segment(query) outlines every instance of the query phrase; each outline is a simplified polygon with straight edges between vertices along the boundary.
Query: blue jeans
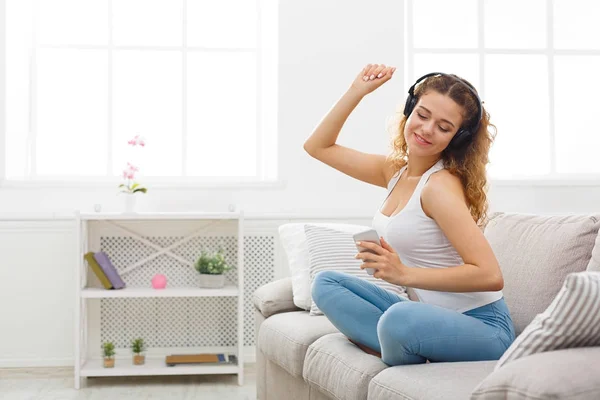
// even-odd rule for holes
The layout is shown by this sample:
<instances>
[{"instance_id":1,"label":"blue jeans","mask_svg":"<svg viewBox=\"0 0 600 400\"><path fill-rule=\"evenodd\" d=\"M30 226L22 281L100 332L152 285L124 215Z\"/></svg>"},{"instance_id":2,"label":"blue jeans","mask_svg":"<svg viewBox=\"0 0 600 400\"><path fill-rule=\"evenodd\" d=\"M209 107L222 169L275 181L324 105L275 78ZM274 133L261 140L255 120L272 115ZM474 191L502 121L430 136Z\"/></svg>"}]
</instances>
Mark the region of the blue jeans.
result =
<instances>
[{"instance_id":1,"label":"blue jeans","mask_svg":"<svg viewBox=\"0 0 600 400\"><path fill-rule=\"evenodd\" d=\"M498 360L514 340L515 334L509 311L503 298L489 304L461 313L434 305L408 300L357 277L335 271L321 271L315 278L312 289L312 296L316 304L338 330L354 341L381 353L383 362L389 365L413 364L429 362L442 362L492 360Z\"/></svg>"}]
</instances>

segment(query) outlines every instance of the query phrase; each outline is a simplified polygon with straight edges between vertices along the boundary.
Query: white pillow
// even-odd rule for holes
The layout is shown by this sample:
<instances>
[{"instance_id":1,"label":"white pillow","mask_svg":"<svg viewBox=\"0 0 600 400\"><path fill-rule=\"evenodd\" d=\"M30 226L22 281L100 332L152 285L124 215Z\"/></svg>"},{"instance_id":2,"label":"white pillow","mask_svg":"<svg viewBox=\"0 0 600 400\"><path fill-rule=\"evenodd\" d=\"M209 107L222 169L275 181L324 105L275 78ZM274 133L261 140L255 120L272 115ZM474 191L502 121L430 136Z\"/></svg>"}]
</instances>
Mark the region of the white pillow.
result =
<instances>
[{"instance_id":1,"label":"white pillow","mask_svg":"<svg viewBox=\"0 0 600 400\"><path fill-rule=\"evenodd\" d=\"M495 371L507 363L526 356L538 353L562 349L600 345L600 286L600 272L581 272L568 275L560 291L544 312L536 316L506 351L495 366Z\"/></svg>"},{"instance_id":2,"label":"white pillow","mask_svg":"<svg viewBox=\"0 0 600 400\"><path fill-rule=\"evenodd\" d=\"M311 294L311 283L309 273L309 260L307 243L304 229L305 223L288 223L278 227L279 237L286 254L291 275L293 294L293 301L296 306L305 310L310 310L312 301ZM352 234L360 232L372 228L369 226L335 223L313 223L311 225L327 227Z\"/></svg>"},{"instance_id":3,"label":"white pillow","mask_svg":"<svg viewBox=\"0 0 600 400\"><path fill-rule=\"evenodd\" d=\"M307 240L309 256L310 282L312 284L317 273L321 271L330 270L342 272L368 281L384 289L403 297L408 298L405 287L395 285L369 275L366 271L360 268L363 261L354 257L358 253L352 233L345 232L327 227L306 224L305 229ZM310 315L322 315L322 313L313 301L311 301Z\"/></svg>"}]
</instances>

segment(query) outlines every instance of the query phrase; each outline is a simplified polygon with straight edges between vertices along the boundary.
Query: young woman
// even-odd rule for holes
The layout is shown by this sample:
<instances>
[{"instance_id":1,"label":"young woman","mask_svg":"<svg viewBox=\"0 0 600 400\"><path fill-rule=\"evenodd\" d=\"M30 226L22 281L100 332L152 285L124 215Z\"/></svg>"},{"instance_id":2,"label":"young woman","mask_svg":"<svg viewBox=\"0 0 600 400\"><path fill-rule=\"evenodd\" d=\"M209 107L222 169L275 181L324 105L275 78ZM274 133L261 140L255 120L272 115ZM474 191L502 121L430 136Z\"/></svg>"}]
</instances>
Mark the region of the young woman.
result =
<instances>
[{"instance_id":1,"label":"young woman","mask_svg":"<svg viewBox=\"0 0 600 400\"><path fill-rule=\"evenodd\" d=\"M489 117L472 84L454 75L432 73L420 78L410 89L402 117L392 141L392 151L388 156L362 153L336 144L336 140L345 121L361 99L392 78L396 68L370 63L361 71L347 91L324 118L305 143L304 148L311 156L348 175L365 182L387 188L388 194L374 215L373 224L381 239L381 246L363 241L360 245L377 253L361 252L355 256L363 261L361 268L375 268L374 276L394 284L411 288L419 301L408 300L361 279L333 271L323 271L315 277L312 292L315 303L338 329L364 351L377 355L388 365L457 361L498 359L515 339L513 324L502 294L503 279L498 262L482 231L486 221L487 203L486 163L493 138Z\"/></svg>"}]
</instances>

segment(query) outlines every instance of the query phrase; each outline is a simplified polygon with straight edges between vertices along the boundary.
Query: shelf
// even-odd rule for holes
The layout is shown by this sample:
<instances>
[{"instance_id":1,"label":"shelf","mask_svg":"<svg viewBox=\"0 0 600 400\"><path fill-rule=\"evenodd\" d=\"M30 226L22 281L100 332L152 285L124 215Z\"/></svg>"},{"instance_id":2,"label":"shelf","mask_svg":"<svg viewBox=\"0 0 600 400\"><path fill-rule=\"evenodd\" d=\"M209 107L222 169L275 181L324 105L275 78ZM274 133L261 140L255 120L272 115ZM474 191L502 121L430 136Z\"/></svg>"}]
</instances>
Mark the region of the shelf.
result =
<instances>
[{"instance_id":1,"label":"shelf","mask_svg":"<svg viewBox=\"0 0 600 400\"><path fill-rule=\"evenodd\" d=\"M237 287L232 285L228 285L224 287L217 289L185 287L181 288L167 288L163 289L143 288L127 288L115 290L109 290L101 288L83 288L81 291L81 298L145 298L168 297L234 297L239 295L239 291Z\"/></svg>"},{"instance_id":2,"label":"shelf","mask_svg":"<svg viewBox=\"0 0 600 400\"><path fill-rule=\"evenodd\" d=\"M156 358L152 358L146 357L145 365L133 365L131 358L116 358L114 368L104 368L102 358L86 360L81 370L81 376L89 377L128 376L172 375L221 374L238 374L240 369L237 364L207 365L187 365L166 366L164 357Z\"/></svg>"},{"instance_id":3,"label":"shelf","mask_svg":"<svg viewBox=\"0 0 600 400\"><path fill-rule=\"evenodd\" d=\"M141 212L135 213L113 212L75 212L77 234L75 243L79 260L75 280L76 284L74 356L74 388L80 389L83 377L228 374L237 375L238 385L243 385L244 377L243 363L244 333L244 211L231 207L231 211L209 212ZM97 349L103 336L102 302L86 299L124 299L130 298L235 298L236 308L235 314L237 337L236 346L230 346L237 356L237 363L166 366L164 355L152 354L146 357L146 365L133 365L131 356L117 355L115 368L105 368L99 354L89 349ZM172 250L198 236L204 236L214 230L218 237L227 231L237 237L237 285L231 282L223 288L202 288L193 276L184 276L184 281L164 289L154 289L147 280L133 279L125 289L107 290L98 283L88 281L90 272L84 261L84 253L93 249L113 249L115 256L126 255L127 264L119 273L124 276L137 268L144 266L161 255L173 258L181 265L193 265L191 261ZM151 254L139 254L123 244L104 244L101 239L114 233L138 242L154 250ZM170 334L170 324L151 324L138 329L152 335ZM161 245L147 239L146 235L157 235L157 231L161 231L175 242L167 245ZM212 329L211 317L219 317L224 313L216 308L202 318L200 329ZM178 312L178 303L168 302L167 307L159 307L158 312ZM226 327L222 327L224 334L231 335L230 326L232 321L228 321ZM110 333L119 336L121 331L111 329ZM183 239L181 231L184 226L186 231ZM188 227L197 225L190 233ZM114 304L103 304L110 308ZM133 324L144 322L135 320ZM217 321L217 329L222 329ZM181 314L186 319L188 314ZM228 309L227 316L232 313Z\"/></svg>"},{"instance_id":4,"label":"shelf","mask_svg":"<svg viewBox=\"0 0 600 400\"><path fill-rule=\"evenodd\" d=\"M89 212L81 213L79 217L83 220L182 220L205 219L229 219L236 220L241 218L242 213L238 211L231 212L139 212L129 213L107 212L97 213Z\"/></svg>"}]
</instances>

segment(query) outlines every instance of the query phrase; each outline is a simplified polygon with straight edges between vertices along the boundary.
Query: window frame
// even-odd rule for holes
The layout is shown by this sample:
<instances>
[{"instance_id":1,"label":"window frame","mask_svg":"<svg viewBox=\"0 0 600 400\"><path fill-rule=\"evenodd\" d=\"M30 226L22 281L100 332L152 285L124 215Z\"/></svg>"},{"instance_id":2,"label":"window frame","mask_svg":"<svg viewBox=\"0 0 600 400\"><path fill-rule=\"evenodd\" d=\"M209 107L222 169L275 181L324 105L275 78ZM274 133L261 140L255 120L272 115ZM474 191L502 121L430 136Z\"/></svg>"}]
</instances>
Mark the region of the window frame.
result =
<instances>
[{"instance_id":1,"label":"window frame","mask_svg":"<svg viewBox=\"0 0 600 400\"><path fill-rule=\"evenodd\" d=\"M42 45L35 42L32 45L32 66L29 71L29 82L31 86L29 101L30 115L29 123L31 139L28 144L27 155L30 159L28 170L23 178L10 178L6 177L6 161L0 163L0 188L60 188L113 187L122 182L122 177L112 174L113 142L113 87L112 72L114 67L112 53L119 50L162 51L167 50L180 52L182 59L182 99L181 120L182 124L181 163L182 175L173 177L143 176L143 184L155 188L173 189L214 188L275 188L285 186L279 174L278 150L278 140L276 132L277 124L277 89L278 69L277 65L265 65L278 59L272 55L278 48L278 36L272 34L272 30L278 30L278 3L267 0L253 0L257 10L256 33L256 46L251 48L220 48L187 46L187 0L182 0L181 16L182 20L181 46L114 45L113 40L113 20L109 18L108 45ZM36 54L38 49L87 49L106 50L108 59L108 95L107 126L106 137L107 145L106 176L69 176L65 175L43 176L37 175L35 158L36 142L36 109L37 83L35 79L37 71ZM257 175L252 177L236 176L214 176L210 177L186 176L187 110L187 55L191 52L209 52L252 53L256 55L256 165ZM6 108L1 106L0 117L0 150L4 155L6 151ZM0 34L0 55L6 61L6 50L5 46L6 34L3 28ZM4 22L7 17L5 0L0 0L0 20ZM263 21L265 17L269 19L271 33L268 37L269 43L265 44L268 33L263 32ZM2 83L0 89L5 89L6 76L5 63L1 64L0 75ZM34 0L32 18L36 18L38 0ZM111 15L113 0L107 0L108 14ZM3 95L6 102L6 91L2 90Z\"/></svg>"}]
</instances>

